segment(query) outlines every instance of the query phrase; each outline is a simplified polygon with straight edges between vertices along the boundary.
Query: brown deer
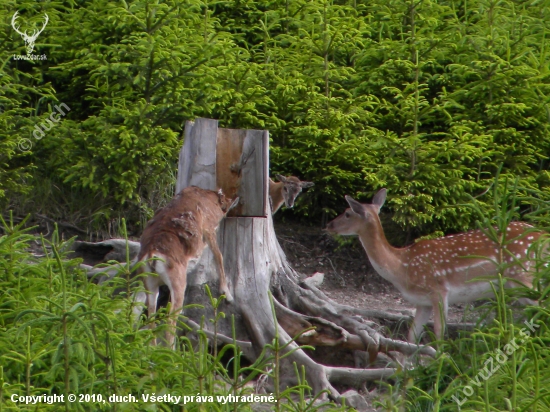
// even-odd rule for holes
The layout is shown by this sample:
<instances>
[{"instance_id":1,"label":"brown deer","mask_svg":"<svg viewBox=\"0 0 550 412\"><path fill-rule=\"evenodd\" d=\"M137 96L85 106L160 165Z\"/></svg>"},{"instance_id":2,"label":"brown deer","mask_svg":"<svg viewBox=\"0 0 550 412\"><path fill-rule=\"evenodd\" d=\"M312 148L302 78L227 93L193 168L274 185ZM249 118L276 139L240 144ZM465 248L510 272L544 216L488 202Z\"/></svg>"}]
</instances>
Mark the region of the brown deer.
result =
<instances>
[{"instance_id":1,"label":"brown deer","mask_svg":"<svg viewBox=\"0 0 550 412\"><path fill-rule=\"evenodd\" d=\"M413 342L419 339L424 327L434 311L434 330L437 338L442 339L449 304L473 301L489 297L494 294L489 282L496 282L499 271L497 262L501 261L507 265L502 274L506 279L505 287L513 287L516 283L532 288L533 254L528 247L544 234L521 222L512 222L506 229L506 244L501 248L480 230L476 230L431 240L423 240L404 248L393 248L386 239L378 214L386 199L386 189L381 189L373 198L372 204L362 204L350 197L345 196L350 208L327 225L327 230L332 233L343 235L358 235L372 265L379 275L392 283L403 295L407 300L417 306L413 325L409 332L408 341ZM524 298L522 302L536 304L533 300Z\"/></svg>"},{"instance_id":2,"label":"brown deer","mask_svg":"<svg viewBox=\"0 0 550 412\"><path fill-rule=\"evenodd\" d=\"M314 186L314 182L300 181L296 176L289 176L287 177L277 174L276 177L280 182L275 182L269 178L269 194L272 210L272 214L274 214L279 210L283 203L285 204L287 208L293 208L296 197L301 193L302 189Z\"/></svg>"},{"instance_id":3,"label":"brown deer","mask_svg":"<svg viewBox=\"0 0 550 412\"><path fill-rule=\"evenodd\" d=\"M144 286L148 292L146 300L149 318L155 314L160 284L166 284L170 290L171 308L167 339L169 346L173 346L177 314L182 310L187 280L187 269L189 261L200 257L207 244L211 249L218 268L220 280L220 289L230 303L233 299L226 282L223 259L216 240L216 229L228 211L238 203L239 197L233 200L226 198L221 189L217 192L192 186L184 189L166 206L158 210L146 226L140 241L141 247L137 261L145 261L138 271L155 273L159 276L148 275L144 279Z\"/></svg>"}]
</instances>

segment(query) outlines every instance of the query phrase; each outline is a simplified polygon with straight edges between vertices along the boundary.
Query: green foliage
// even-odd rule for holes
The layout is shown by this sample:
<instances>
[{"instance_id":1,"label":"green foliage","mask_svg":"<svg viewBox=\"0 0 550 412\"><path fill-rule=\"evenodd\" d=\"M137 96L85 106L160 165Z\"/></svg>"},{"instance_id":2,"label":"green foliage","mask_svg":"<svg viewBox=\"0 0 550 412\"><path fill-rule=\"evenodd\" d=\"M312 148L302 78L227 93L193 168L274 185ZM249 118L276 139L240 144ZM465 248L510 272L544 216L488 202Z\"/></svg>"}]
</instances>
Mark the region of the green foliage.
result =
<instances>
[{"instance_id":1,"label":"green foliage","mask_svg":"<svg viewBox=\"0 0 550 412\"><path fill-rule=\"evenodd\" d=\"M550 354L548 347L550 332L546 326L549 321L548 309L540 307L530 307L524 312L521 322L515 320L512 311L508 306L511 300L503 293L503 281L501 281L496 301L484 310L494 312L498 315L489 326L480 326L474 333L470 332L465 333L455 340L446 342L442 347L438 358L426 364L420 364L414 369L401 374L396 385L392 387L388 386L388 392L375 404L386 411L406 410L411 411L488 411L492 410L507 411L546 411L550 409L548 388L550 377L546 372L550 361ZM545 298L543 306L548 306Z\"/></svg>"},{"instance_id":2,"label":"green foliage","mask_svg":"<svg viewBox=\"0 0 550 412\"><path fill-rule=\"evenodd\" d=\"M35 189L42 181L51 182L65 195L69 216L78 210L84 191L98 206L98 226L129 213L131 220L140 222L169 195L185 121L200 116L218 118L224 127L270 129L272 173L294 174L316 183L297 206L297 213L324 220L342 210L344 193L366 198L382 186L389 189L388 205L397 224L419 234L461 230L472 226L476 217L461 205L468 197L485 191L502 163L503 173L519 176L522 186L548 190L549 103L548 3L491 0L419 2L409 0L308 2L304 0L236 1L173 1L140 0L118 3L98 0L72 3L3 2L0 7L3 14L0 77L0 125L0 195ZM18 9L24 19L47 12L51 19L35 47L49 59L31 62L13 59L11 55L24 53L23 41L10 27L10 17ZM38 142L31 130L59 103L66 103L72 110ZM27 153L15 148L22 139L30 139L34 147ZM19 203L36 201L31 193Z\"/></svg>"},{"instance_id":3,"label":"green foliage","mask_svg":"<svg viewBox=\"0 0 550 412\"><path fill-rule=\"evenodd\" d=\"M0 238L0 283L3 293L0 305L0 411L30 410L26 405L12 401L11 396L65 395L65 402L48 405L44 401L32 406L42 411L108 411L112 410L135 411L202 411L211 410L223 412L252 411L251 406L245 402L220 402L216 396L246 396L252 394L251 381L266 373L278 382L278 368L268 369L292 352L285 350L289 344L281 345L277 336L252 365L243 365L243 356L233 334L234 343L225 345L220 351L210 351L210 347L216 348L217 323L226 316L217 310L222 298L214 298L206 289L215 310L213 339L201 329L197 331L195 344L186 336L179 338L177 350L149 345L156 331L144 327L141 321L135 324L133 294L140 290L131 274L131 264L128 251L126 261L119 264L119 274L112 283L106 282L100 286L89 281L86 274L79 267L80 260L67 260L63 251L69 248L71 242L60 242L56 231L50 241L27 234L24 221L18 224L1 220L3 234ZM332 404L314 405L302 371L299 375L300 384L276 394L277 403L268 406L273 409L291 411L345 411L349 409ZM193 401L177 404L170 402L145 402L141 395L205 396L213 397L211 403ZM103 394L103 401L67 402L67 395L71 393L81 396ZM107 400L110 395L123 396L133 394L139 401L112 403ZM42 256L38 257L29 252L29 245L38 241L42 244ZM221 360L231 358L227 366Z\"/></svg>"},{"instance_id":4,"label":"green foliage","mask_svg":"<svg viewBox=\"0 0 550 412\"><path fill-rule=\"evenodd\" d=\"M10 62L12 54L16 53L15 39L17 35L10 26L11 14L8 21L6 10L10 7L15 6L15 2L0 4L0 10L5 17L0 22L1 27L0 32L0 74L0 206L6 206L8 196L20 192L27 192L33 188L25 183L34 169L32 156L21 149L28 147L31 142L34 123L32 118L36 111L38 102L42 99L54 98L54 91L49 82L44 82L40 71L31 71L23 70L16 64Z\"/></svg>"}]
</instances>

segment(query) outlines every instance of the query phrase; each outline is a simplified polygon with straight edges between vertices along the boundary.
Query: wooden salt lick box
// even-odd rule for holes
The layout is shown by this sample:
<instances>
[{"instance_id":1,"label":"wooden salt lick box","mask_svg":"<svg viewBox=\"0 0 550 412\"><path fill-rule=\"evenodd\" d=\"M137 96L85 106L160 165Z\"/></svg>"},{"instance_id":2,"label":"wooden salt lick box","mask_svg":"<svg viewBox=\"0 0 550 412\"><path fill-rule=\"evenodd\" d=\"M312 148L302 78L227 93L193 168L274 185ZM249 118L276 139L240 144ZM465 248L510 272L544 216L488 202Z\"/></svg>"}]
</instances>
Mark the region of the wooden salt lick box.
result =
<instances>
[{"instance_id":1,"label":"wooden salt lick box","mask_svg":"<svg viewBox=\"0 0 550 412\"><path fill-rule=\"evenodd\" d=\"M218 120L199 118L193 122L187 121L185 125L185 140L179 156L178 173L176 188L176 193L180 192L183 188L194 185L204 189L215 190L221 188L226 196L231 198L240 197L239 205L229 212L228 217L267 217L269 209L268 198L268 175L269 155L268 146L269 138L268 131L262 130L247 130L218 128Z\"/></svg>"}]
</instances>

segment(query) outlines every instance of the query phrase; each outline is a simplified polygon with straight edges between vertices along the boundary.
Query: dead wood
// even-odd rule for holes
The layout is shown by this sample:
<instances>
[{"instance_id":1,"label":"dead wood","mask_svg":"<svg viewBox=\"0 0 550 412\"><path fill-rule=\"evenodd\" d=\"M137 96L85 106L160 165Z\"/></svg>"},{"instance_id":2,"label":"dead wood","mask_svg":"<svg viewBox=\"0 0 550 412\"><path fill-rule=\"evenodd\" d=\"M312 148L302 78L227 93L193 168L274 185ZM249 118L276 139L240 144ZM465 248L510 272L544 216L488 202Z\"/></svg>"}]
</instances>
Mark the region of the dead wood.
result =
<instances>
[{"instance_id":1,"label":"dead wood","mask_svg":"<svg viewBox=\"0 0 550 412\"><path fill-rule=\"evenodd\" d=\"M55 224L60 227L67 229L69 229L77 233L85 235L88 233L84 230L79 228L74 225L67 222L59 221L57 221L44 215L43 215L36 213L35 216L40 219Z\"/></svg>"}]
</instances>

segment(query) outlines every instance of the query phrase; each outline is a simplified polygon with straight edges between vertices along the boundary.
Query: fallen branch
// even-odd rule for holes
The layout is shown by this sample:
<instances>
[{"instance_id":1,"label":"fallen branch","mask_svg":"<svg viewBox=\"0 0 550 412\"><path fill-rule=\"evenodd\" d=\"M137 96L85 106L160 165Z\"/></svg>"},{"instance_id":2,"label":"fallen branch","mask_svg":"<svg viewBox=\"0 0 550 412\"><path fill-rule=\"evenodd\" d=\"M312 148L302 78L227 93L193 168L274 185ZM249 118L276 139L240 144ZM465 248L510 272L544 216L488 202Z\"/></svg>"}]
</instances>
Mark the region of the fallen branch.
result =
<instances>
[{"instance_id":1,"label":"fallen branch","mask_svg":"<svg viewBox=\"0 0 550 412\"><path fill-rule=\"evenodd\" d=\"M55 224L60 227L67 228L65 229L70 229L84 235L88 235L88 232L73 225L67 222L56 221L44 215L38 214L38 213L34 215L39 218Z\"/></svg>"},{"instance_id":2,"label":"fallen branch","mask_svg":"<svg viewBox=\"0 0 550 412\"><path fill-rule=\"evenodd\" d=\"M231 344L235 343L244 351L250 351L253 347L251 342L238 340L234 340L230 337L219 333L215 334L216 333L210 331L203 328L198 324L189 318L186 318L180 322L182 322L195 332L201 331L210 338L214 339L214 337L219 341L227 344Z\"/></svg>"}]
</instances>

